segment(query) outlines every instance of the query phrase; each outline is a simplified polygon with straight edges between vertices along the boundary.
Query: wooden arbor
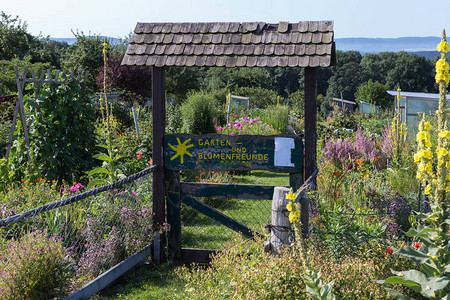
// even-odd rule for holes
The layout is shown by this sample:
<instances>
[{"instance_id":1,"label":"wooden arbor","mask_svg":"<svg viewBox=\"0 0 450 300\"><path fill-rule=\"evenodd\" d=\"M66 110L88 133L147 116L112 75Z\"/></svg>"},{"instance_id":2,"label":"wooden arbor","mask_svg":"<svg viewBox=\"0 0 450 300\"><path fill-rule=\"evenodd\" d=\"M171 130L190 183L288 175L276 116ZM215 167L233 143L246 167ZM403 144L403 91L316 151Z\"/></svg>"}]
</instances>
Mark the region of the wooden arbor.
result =
<instances>
[{"instance_id":1,"label":"wooden arbor","mask_svg":"<svg viewBox=\"0 0 450 300\"><path fill-rule=\"evenodd\" d=\"M316 87L317 67L327 67L335 65L335 55L333 21L307 21L296 23L281 22L277 24L270 24L262 22L238 23L138 23L130 40L126 54L122 62L123 65L146 65L152 67L153 129L153 163L158 166L153 178L153 207L156 227L165 223L165 190L164 153L163 149L165 129L165 82L164 67L174 66L187 67L191 66L212 67L300 67L305 68L305 138L304 169L306 178L312 174L316 167L316 114L317 110L316 95ZM290 186L299 187L301 180Z\"/></svg>"}]
</instances>

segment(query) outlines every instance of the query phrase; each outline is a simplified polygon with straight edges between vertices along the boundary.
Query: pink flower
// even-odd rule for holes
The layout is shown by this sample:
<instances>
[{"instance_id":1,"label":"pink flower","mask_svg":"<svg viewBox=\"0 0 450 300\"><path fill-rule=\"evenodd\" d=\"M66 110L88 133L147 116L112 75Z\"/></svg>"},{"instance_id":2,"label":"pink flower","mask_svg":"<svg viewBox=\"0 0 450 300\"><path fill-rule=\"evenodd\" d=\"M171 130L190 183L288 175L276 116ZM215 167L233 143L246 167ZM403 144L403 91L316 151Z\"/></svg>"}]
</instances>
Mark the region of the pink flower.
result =
<instances>
[{"instance_id":1,"label":"pink flower","mask_svg":"<svg viewBox=\"0 0 450 300\"><path fill-rule=\"evenodd\" d=\"M236 134L234 133L230 133L230 136L234 136Z\"/></svg>"},{"instance_id":2,"label":"pink flower","mask_svg":"<svg viewBox=\"0 0 450 300\"><path fill-rule=\"evenodd\" d=\"M137 193L136 195L135 191L132 191L132 196L135 197L136 197Z\"/></svg>"}]
</instances>

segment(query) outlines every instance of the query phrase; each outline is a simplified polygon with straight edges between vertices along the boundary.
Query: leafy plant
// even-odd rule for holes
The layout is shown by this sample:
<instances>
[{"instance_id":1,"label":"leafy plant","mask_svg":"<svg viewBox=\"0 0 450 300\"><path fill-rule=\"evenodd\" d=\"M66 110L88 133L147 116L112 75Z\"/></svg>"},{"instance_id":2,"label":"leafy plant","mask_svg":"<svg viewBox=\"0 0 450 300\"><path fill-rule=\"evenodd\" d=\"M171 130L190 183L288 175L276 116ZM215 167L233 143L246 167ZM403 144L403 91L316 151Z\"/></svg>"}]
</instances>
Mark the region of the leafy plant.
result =
<instances>
[{"instance_id":1,"label":"leafy plant","mask_svg":"<svg viewBox=\"0 0 450 300\"><path fill-rule=\"evenodd\" d=\"M13 240L7 244L3 244L4 250L0 251L0 270L2 279L0 282L0 291L3 299L50 299L54 297L60 297L64 295L69 283L70 274L69 269L70 264L67 260L66 251L62 245L62 241L56 236L48 237L46 230L32 232L27 234L17 241Z\"/></svg>"},{"instance_id":2,"label":"leafy plant","mask_svg":"<svg viewBox=\"0 0 450 300\"><path fill-rule=\"evenodd\" d=\"M181 107L183 123L183 131L187 133L198 134L215 133L215 126L214 122L215 116L215 112L213 108L213 100L212 96L202 91L200 92L195 92L188 96L187 100L183 103Z\"/></svg>"},{"instance_id":3,"label":"leafy plant","mask_svg":"<svg viewBox=\"0 0 450 300\"><path fill-rule=\"evenodd\" d=\"M70 180L74 177L80 177L83 172L93 166L92 153L95 146L94 126L95 116L94 109L86 92L74 78L67 78L62 85L49 84L45 85L37 100L29 99L28 104L30 108L29 125L30 143L33 150L34 164L33 169L42 177L52 180Z\"/></svg>"}]
</instances>

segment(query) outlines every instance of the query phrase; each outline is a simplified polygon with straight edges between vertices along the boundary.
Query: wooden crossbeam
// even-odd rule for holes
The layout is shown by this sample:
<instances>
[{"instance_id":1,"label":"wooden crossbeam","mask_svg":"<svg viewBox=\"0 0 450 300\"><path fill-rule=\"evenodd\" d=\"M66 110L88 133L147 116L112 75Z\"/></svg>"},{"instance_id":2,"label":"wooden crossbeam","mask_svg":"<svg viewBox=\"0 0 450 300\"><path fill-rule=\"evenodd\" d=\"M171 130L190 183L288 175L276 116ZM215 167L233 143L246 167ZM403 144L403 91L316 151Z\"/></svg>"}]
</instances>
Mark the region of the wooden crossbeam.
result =
<instances>
[{"instance_id":1,"label":"wooden crossbeam","mask_svg":"<svg viewBox=\"0 0 450 300\"><path fill-rule=\"evenodd\" d=\"M24 107L23 92L27 83L36 83L34 97L36 100L39 96L41 88L44 83L55 84L63 84L64 81L59 80L60 76L64 79L67 79L67 75L59 70L56 70L54 79L52 77L52 73L50 69L47 69L47 80L45 77L46 72L43 69L38 80L36 76L35 70L31 69L31 79L27 77L28 66L24 66L23 75L20 77L18 66L15 66L16 81L18 92L18 96L9 137L5 158L8 160L14 136L14 132L17 124L17 118L20 118L22 127L24 134L26 146L28 150L28 154L29 166L31 166L31 161L30 146L28 132L28 125L26 121L26 117ZM70 78L76 78L80 85L83 81L81 80L83 72L80 69L75 77L73 68L70 73ZM89 72L87 70L84 74L84 78L82 87L85 88Z\"/></svg>"}]
</instances>

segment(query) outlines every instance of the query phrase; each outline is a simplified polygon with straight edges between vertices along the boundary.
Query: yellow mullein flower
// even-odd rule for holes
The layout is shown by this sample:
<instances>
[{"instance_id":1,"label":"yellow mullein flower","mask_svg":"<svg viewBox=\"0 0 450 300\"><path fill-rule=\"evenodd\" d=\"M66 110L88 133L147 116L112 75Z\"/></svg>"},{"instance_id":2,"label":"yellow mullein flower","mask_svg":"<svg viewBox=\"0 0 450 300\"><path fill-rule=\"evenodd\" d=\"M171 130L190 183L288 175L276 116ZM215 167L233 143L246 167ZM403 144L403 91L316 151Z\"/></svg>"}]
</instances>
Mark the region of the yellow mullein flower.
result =
<instances>
[{"instance_id":1,"label":"yellow mullein flower","mask_svg":"<svg viewBox=\"0 0 450 300\"><path fill-rule=\"evenodd\" d=\"M426 170L428 173L432 173L433 168L432 163L431 161L427 163L426 166Z\"/></svg>"},{"instance_id":2,"label":"yellow mullein flower","mask_svg":"<svg viewBox=\"0 0 450 300\"><path fill-rule=\"evenodd\" d=\"M427 195L429 195L431 190L431 186L429 184L425 189L424 193Z\"/></svg>"},{"instance_id":3,"label":"yellow mullein flower","mask_svg":"<svg viewBox=\"0 0 450 300\"><path fill-rule=\"evenodd\" d=\"M416 138L416 139L418 142L422 140L426 140L426 138L427 136L425 131L421 131L417 133Z\"/></svg>"},{"instance_id":4,"label":"yellow mullein flower","mask_svg":"<svg viewBox=\"0 0 450 300\"><path fill-rule=\"evenodd\" d=\"M421 162L418 166L419 171L423 172L424 171L426 170L426 164L422 163Z\"/></svg>"},{"instance_id":5,"label":"yellow mullein flower","mask_svg":"<svg viewBox=\"0 0 450 300\"><path fill-rule=\"evenodd\" d=\"M437 151L437 153L438 157L442 157L447 155L448 153L447 149L443 148L439 148Z\"/></svg>"},{"instance_id":6,"label":"yellow mullein flower","mask_svg":"<svg viewBox=\"0 0 450 300\"><path fill-rule=\"evenodd\" d=\"M450 136L450 131L442 131L439 133L439 137L444 138L449 138Z\"/></svg>"},{"instance_id":7,"label":"yellow mullein flower","mask_svg":"<svg viewBox=\"0 0 450 300\"><path fill-rule=\"evenodd\" d=\"M289 211L292 211L292 206L290 203L286 205L286 209Z\"/></svg>"},{"instance_id":8,"label":"yellow mullein flower","mask_svg":"<svg viewBox=\"0 0 450 300\"><path fill-rule=\"evenodd\" d=\"M422 153L423 157L424 157L428 159L432 159L433 158L433 154L430 148L428 148L422 151L423 155Z\"/></svg>"},{"instance_id":9,"label":"yellow mullein flower","mask_svg":"<svg viewBox=\"0 0 450 300\"><path fill-rule=\"evenodd\" d=\"M431 147L432 146L431 141L427 139L426 141L425 139L425 146L427 147Z\"/></svg>"},{"instance_id":10,"label":"yellow mullein flower","mask_svg":"<svg viewBox=\"0 0 450 300\"><path fill-rule=\"evenodd\" d=\"M431 124L429 122L425 122L424 125L424 130L430 130L431 128Z\"/></svg>"},{"instance_id":11,"label":"yellow mullein flower","mask_svg":"<svg viewBox=\"0 0 450 300\"><path fill-rule=\"evenodd\" d=\"M449 52L450 48L449 43L447 42L441 41L437 46L437 50L440 52L445 52L443 53Z\"/></svg>"},{"instance_id":12,"label":"yellow mullein flower","mask_svg":"<svg viewBox=\"0 0 450 300\"><path fill-rule=\"evenodd\" d=\"M295 200L296 196L296 194L292 192L292 190L287 194L285 195L286 199L291 200Z\"/></svg>"},{"instance_id":13,"label":"yellow mullein flower","mask_svg":"<svg viewBox=\"0 0 450 300\"><path fill-rule=\"evenodd\" d=\"M414 154L414 162L416 163L420 161L422 156L421 153L421 151L417 152L419 153Z\"/></svg>"}]
</instances>

